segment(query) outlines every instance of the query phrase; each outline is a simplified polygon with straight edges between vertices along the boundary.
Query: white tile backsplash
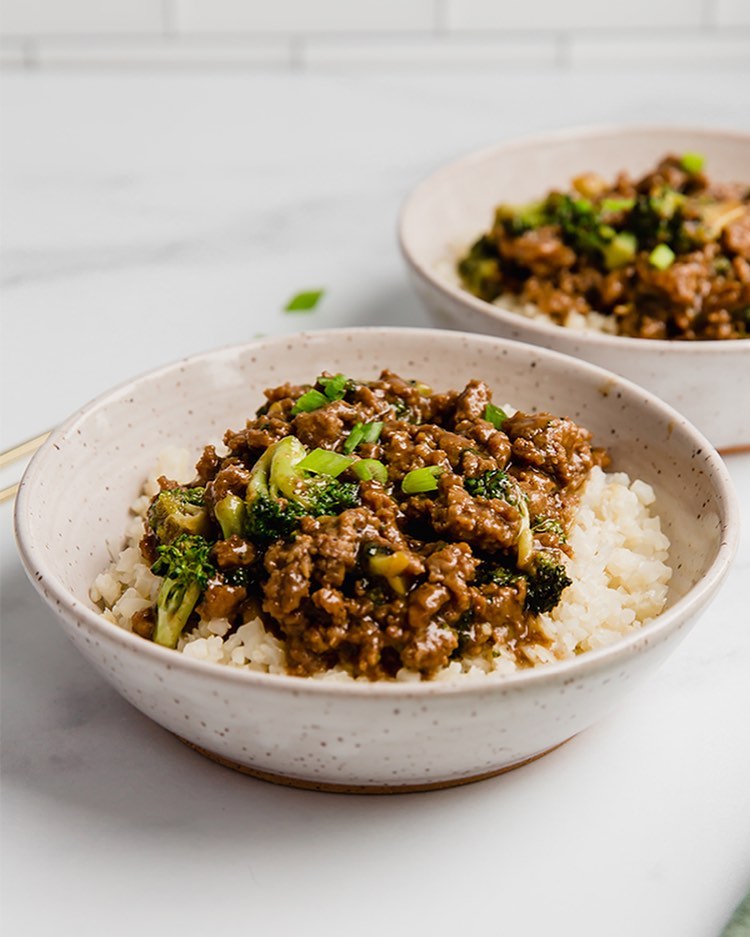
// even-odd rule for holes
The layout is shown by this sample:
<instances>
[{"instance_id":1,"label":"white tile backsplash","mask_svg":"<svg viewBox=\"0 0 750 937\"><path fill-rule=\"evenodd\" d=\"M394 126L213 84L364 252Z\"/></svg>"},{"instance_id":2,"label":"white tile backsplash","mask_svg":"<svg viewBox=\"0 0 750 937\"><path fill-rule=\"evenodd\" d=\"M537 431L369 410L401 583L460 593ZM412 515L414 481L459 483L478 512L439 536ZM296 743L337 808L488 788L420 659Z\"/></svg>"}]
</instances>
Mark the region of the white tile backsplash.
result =
<instances>
[{"instance_id":1,"label":"white tile backsplash","mask_svg":"<svg viewBox=\"0 0 750 937\"><path fill-rule=\"evenodd\" d=\"M746 26L750 26L750 0L716 0L716 22L721 26L731 26L735 25Z\"/></svg>"},{"instance_id":2,"label":"white tile backsplash","mask_svg":"<svg viewBox=\"0 0 750 937\"><path fill-rule=\"evenodd\" d=\"M301 64L312 70L359 70L376 68L406 70L458 69L467 70L552 68L557 62L558 50L556 41L550 37L517 41L506 41L495 39L479 39L468 41L461 38L440 38L424 41L415 39L394 41L373 40L341 41L326 39L309 39L303 43L301 51Z\"/></svg>"},{"instance_id":3,"label":"white tile backsplash","mask_svg":"<svg viewBox=\"0 0 750 937\"><path fill-rule=\"evenodd\" d=\"M8 68L59 67L229 67L358 70L417 69L457 69L606 68L609 64L660 69L689 67L693 63L705 68L750 67L750 0L539 0L379 0L370 3L363 0L0 0L1 64Z\"/></svg>"},{"instance_id":4,"label":"white tile backsplash","mask_svg":"<svg viewBox=\"0 0 750 937\"><path fill-rule=\"evenodd\" d=\"M613 0L534 0L530 2L504 2L496 0L445 0L447 7L447 24L449 29L462 30L503 30L507 29L540 30L570 30L600 28L678 26L698 26L703 22L704 0Z\"/></svg>"},{"instance_id":5,"label":"white tile backsplash","mask_svg":"<svg viewBox=\"0 0 750 937\"><path fill-rule=\"evenodd\" d=\"M435 22L435 0L375 0L368 2L349 0L271 0L262 3L257 0L173 0L177 32L189 33L269 32L290 34L332 32L411 31L433 29Z\"/></svg>"},{"instance_id":6,"label":"white tile backsplash","mask_svg":"<svg viewBox=\"0 0 750 937\"><path fill-rule=\"evenodd\" d=\"M0 31L7 37L57 35L108 35L161 34L164 24L165 0L3 0L0 18Z\"/></svg>"},{"instance_id":7,"label":"white tile backsplash","mask_svg":"<svg viewBox=\"0 0 750 937\"><path fill-rule=\"evenodd\" d=\"M200 68L287 69L291 63L290 45L282 40L270 41L249 40L221 41L203 38L168 42L147 39L92 41L80 40L49 40L38 45L37 60L39 66L71 69L91 67L116 69L159 68Z\"/></svg>"},{"instance_id":8,"label":"white tile backsplash","mask_svg":"<svg viewBox=\"0 0 750 937\"><path fill-rule=\"evenodd\" d=\"M572 40L568 49L570 64L574 67L646 67L652 69L666 69L677 66L728 68L750 64L750 34L743 37L722 36L688 37L671 35L667 37L579 37Z\"/></svg>"}]
</instances>

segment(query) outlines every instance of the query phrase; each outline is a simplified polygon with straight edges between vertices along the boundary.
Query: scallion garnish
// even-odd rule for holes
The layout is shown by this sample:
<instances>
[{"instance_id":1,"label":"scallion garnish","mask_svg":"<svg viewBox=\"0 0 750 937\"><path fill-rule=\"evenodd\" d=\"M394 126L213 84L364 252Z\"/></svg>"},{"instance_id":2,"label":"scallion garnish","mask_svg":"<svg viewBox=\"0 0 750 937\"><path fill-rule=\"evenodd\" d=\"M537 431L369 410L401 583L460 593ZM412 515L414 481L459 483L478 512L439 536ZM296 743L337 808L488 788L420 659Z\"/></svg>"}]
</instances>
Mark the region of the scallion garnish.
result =
<instances>
[{"instance_id":1,"label":"scallion garnish","mask_svg":"<svg viewBox=\"0 0 750 937\"><path fill-rule=\"evenodd\" d=\"M637 238L631 232L620 232L603 248L603 257L605 265L608 270L614 270L627 265L635 260L637 254L638 246Z\"/></svg>"},{"instance_id":2,"label":"scallion garnish","mask_svg":"<svg viewBox=\"0 0 750 937\"><path fill-rule=\"evenodd\" d=\"M343 444L343 451L346 453L351 453L362 443L372 443L378 441L383 426L383 422L358 423L353 427Z\"/></svg>"},{"instance_id":3,"label":"scallion garnish","mask_svg":"<svg viewBox=\"0 0 750 937\"><path fill-rule=\"evenodd\" d=\"M375 480L384 485L388 482L388 474L386 466L378 460L374 459L363 459L355 462L352 466L353 473L359 478L364 481Z\"/></svg>"},{"instance_id":4,"label":"scallion garnish","mask_svg":"<svg viewBox=\"0 0 750 937\"><path fill-rule=\"evenodd\" d=\"M491 403L488 403L485 408L483 419L491 423L496 429L500 429L505 421L508 419L508 415L500 408Z\"/></svg>"},{"instance_id":5,"label":"scallion garnish","mask_svg":"<svg viewBox=\"0 0 750 937\"><path fill-rule=\"evenodd\" d=\"M344 441L343 446L343 451L348 454L353 452L359 444L363 441L364 435L364 424L358 422L354 426Z\"/></svg>"},{"instance_id":6,"label":"scallion garnish","mask_svg":"<svg viewBox=\"0 0 750 937\"><path fill-rule=\"evenodd\" d=\"M680 160L680 164L683 169L690 174L699 174L705 165L705 157L701 154L694 152L688 152L683 154Z\"/></svg>"},{"instance_id":7,"label":"scallion garnish","mask_svg":"<svg viewBox=\"0 0 750 937\"><path fill-rule=\"evenodd\" d=\"M345 455L321 448L315 448L297 464L296 468L316 474L329 476L335 478L351 465L354 459Z\"/></svg>"},{"instance_id":8,"label":"scallion garnish","mask_svg":"<svg viewBox=\"0 0 750 937\"><path fill-rule=\"evenodd\" d=\"M633 198L606 198L601 201L600 205L601 211L608 214L611 213L617 213L629 210L634 207L635 201Z\"/></svg>"},{"instance_id":9,"label":"scallion garnish","mask_svg":"<svg viewBox=\"0 0 750 937\"><path fill-rule=\"evenodd\" d=\"M324 289L304 291L297 294L290 299L284 309L287 312L308 312L314 309L324 294Z\"/></svg>"},{"instance_id":10,"label":"scallion garnish","mask_svg":"<svg viewBox=\"0 0 750 937\"><path fill-rule=\"evenodd\" d=\"M364 424L364 434L362 442L367 443L374 443L379 440L384 423L381 421L375 421Z\"/></svg>"},{"instance_id":11,"label":"scallion garnish","mask_svg":"<svg viewBox=\"0 0 750 937\"><path fill-rule=\"evenodd\" d=\"M675 253L667 244L661 243L654 248L649 255L649 263L657 269L662 271L667 269L672 265L675 260Z\"/></svg>"},{"instance_id":12,"label":"scallion garnish","mask_svg":"<svg viewBox=\"0 0 750 937\"><path fill-rule=\"evenodd\" d=\"M316 383L322 387L325 395L330 401L334 401L342 399L345 395L351 381L344 375L339 373L332 377L319 377Z\"/></svg>"},{"instance_id":13,"label":"scallion garnish","mask_svg":"<svg viewBox=\"0 0 750 937\"><path fill-rule=\"evenodd\" d=\"M302 412L311 412L324 406L329 402L327 397L323 394L315 389L311 389L303 394L298 398L291 411L291 415L294 416Z\"/></svg>"},{"instance_id":14,"label":"scallion garnish","mask_svg":"<svg viewBox=\"0 0 750 937\"><path fill-rule=\"evenodd\" d=\"M428 466L410 471L403 479L401 485L403 492L407 494L414 494L436 490L438 486L436 478L440 474L442 470L440 466Z\"/></svg>"}]
</instances>

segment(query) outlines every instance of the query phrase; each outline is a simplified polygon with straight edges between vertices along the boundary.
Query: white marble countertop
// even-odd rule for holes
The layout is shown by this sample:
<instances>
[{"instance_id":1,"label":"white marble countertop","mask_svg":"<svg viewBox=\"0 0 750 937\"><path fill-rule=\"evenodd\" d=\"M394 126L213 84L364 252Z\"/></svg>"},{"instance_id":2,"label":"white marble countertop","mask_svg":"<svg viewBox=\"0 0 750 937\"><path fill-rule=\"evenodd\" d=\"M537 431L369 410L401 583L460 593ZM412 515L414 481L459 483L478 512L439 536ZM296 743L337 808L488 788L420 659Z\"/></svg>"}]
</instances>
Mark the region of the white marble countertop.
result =
<instances>
[{"instance_id":1,"label":"white marble countertop","mask_svg":"<svg viewBox=\"0 0 750 937\"><path fill-rule=\"evenodd\" d=\"M718 599L659 673L611 717L535 764L478 785L423 795L360 797L306 793L255 781L203 760L122 700L73 649L22 573L13 543L10 504L0 507L2 561L3 919L8 935L195 934L210 932L269 934L491 934L593 937L715 937L750 884L750 615L750 459L749 455L726 461L740 494L745 529L737 562ZM415 77L114 74L12 76L4 78L2 392L1 448L51 427L97 393L137 373L194 351L301 328L380 323L426 325L427 321L407 286L395 242L396 210L409 188L430 169L470 148L521 133L574 123L659 121L749 128L750 115L736 90L750 75L738 74ZM292 293L325 286L326 297L314 315L294 316L279 311Z\"/></svg>"}]
</instances>

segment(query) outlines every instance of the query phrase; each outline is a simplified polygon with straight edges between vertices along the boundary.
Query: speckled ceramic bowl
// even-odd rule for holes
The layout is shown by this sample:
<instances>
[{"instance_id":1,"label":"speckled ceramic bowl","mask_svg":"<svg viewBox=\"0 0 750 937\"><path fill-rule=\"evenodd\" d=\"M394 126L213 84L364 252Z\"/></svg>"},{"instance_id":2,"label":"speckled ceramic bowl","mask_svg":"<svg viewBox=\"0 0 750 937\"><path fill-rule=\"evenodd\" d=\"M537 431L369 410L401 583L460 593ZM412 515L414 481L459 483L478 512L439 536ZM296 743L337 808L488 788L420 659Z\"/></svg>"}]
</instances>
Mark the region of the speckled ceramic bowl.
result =
<instances>
[{"instance_id":1,"label":"speckled ceramic bowl","mask_svg":"<svg viewBox=\"0 0 750 937\"><path fill-rule=\"evenodd\" d=\"M141 377L90 403L57 430L34 458L23 479L16 503L16 536L28 575L73 641L106 679L139 710L212 757L262 777L323 789L394 791L457 784L501 772L545 753L602 717L665 657L712 598L725 575L737 544L737 509L724 464L704 438L671 409L627 381L585 363L527 345L447 331L358 328L272 339L197 356ZM186 445L197 457L206 441L222 437L225 428L242 426L268 385L310 380L324 368L372 379L384 365L447 390L478 376L488 381L500 397L524 409L550 409L582 422L611 450L615 466L654 485L665 530L672 541L673 576L667 610L652 624L617 644L547 668L463 684L339 684L241 671L184 657L116 627L102 618L88 597L89 586L122 543L129 507L159 452L168 444Z\"/></svg>"},{"instance_id":2,"label":"speckled ceramic bowl","mask_svg":"<svg viewBox=\"0 0 750 937\"><path fill-rule=\"evenodd\" d=\"M414 190L403 207L400 224L400 243L415 289L438 325L510 338L557 350L608 368L644 386L686 415L721 449L750 448L750 418L738 401L750 399L750 339L727 342L681 342L653 341L569 329L544 320L526 318L517 312L480 300L462 288L455 272L456 261L476 238L491 225L495 206L501 202L522 203L539 197L554 187L567 188L572 177L592 169L611 179L621 168L640 175L668 152L698 151L706 155L708 173L717 180L750 182L750 135L715 130L639 127L574 129L498 145L472 154L437 171Z\"/></svg>"}]
</instances>

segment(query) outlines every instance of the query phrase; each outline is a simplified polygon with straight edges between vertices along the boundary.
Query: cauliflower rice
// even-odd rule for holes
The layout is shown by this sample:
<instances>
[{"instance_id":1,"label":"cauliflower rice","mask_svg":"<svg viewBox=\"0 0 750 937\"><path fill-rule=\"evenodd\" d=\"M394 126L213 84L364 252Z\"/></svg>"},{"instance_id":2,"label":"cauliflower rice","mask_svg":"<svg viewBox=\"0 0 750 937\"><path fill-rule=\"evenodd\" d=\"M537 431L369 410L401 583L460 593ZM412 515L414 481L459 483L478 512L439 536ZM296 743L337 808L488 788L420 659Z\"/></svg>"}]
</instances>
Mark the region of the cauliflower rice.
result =
<instances>
[{"instance_id":1,"label":"cauliflower rice","mask_svg":"<svg viewBox=\"0 0 750 937\"><path fill-rule=\"evenodd\" d=\"M589 650L605 646L650 622L666 605L671 570L668 564L669 540L661 530L660 519L651 509L655 499L652 487L640 480L631 481L626 473L606 473L595 466L581 492L579 508L568 538L574 557L565 561L572 582L554 610L538 619L550 645L525 645L517 654L507 647L500 647L491 661L481 657L453 660L432 679L440 681L485 677L567 659ZM107 620L129 631L132 614L154 604L161 580L153 574L143 559L138 544L144 532L144 519L150 500L159 489L156 479L162 474L184 484L191 480L194 470L187 451L175 448L164 451L137 501L132 506L133 517L126 532L126 546L120 551L110 550L114 560L107 569L96 577L89 594ZM193 630L182 635L176 649L187 656L245 670L286 675L285 643L266 631L261 620L256 618L231 631L227 619L201 620ZM346 681L354 679L344 670L338 667L310 679ZM421 681L420 673L402 668L395 677L399 681Z\"/></svg>"}]
</instances>

